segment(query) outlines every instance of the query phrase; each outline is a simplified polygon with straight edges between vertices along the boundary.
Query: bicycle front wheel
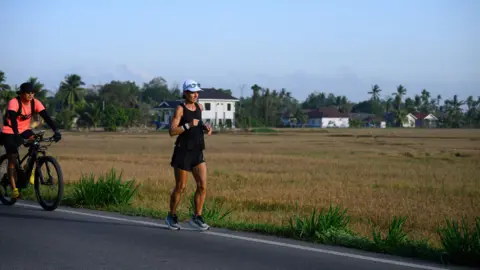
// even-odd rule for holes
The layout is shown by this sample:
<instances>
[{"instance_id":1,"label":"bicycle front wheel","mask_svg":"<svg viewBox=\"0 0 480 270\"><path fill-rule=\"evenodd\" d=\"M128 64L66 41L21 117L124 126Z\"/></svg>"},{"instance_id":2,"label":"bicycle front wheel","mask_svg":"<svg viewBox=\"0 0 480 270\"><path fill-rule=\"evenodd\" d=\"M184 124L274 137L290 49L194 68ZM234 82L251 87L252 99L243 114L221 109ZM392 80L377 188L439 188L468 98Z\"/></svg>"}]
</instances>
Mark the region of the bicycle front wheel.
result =
<instances>
[{"instance_id":1,"label":"bicycle front wheel","mask_svg":"<svg viewBox=\"0 0 480 270\"><path fill-rule=\"evenodd\" d=\"M64 188L63 176L61 168L57 160L51 156L42 156L38 158L36 167L35 172L35 176L34 187L36 195L37 200L43 209L47 211L52 211L56 209L63 198ZM55 184L56 181L56 188L52 188ZM55 196L54 200L50 198Z\"/></svg>"}]
</instances>

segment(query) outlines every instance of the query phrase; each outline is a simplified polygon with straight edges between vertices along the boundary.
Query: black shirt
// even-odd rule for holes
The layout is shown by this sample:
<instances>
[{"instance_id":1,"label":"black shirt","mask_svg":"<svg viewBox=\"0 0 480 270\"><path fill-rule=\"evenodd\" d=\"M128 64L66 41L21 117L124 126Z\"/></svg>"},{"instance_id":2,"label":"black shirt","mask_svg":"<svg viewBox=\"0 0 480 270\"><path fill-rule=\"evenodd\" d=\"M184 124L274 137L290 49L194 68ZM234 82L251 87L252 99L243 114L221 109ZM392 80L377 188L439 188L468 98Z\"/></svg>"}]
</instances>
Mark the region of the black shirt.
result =
<instances>
[{"instance_id":1,"label":"black shirt","mask_svg":"<svg viewBox=\"0 0 480 270\"><path fill-rule=\"evenodd\" d=\"M197 126L193 127L192 126L177 137L175 144L178 147L189 150L204 150L205 148L203 128L200 121ZM198 104L199 103L194 103L197 110L192 111L187 108L183 102L181 105L179 105L183 107L183 115L180 120L179 126L192 122L193 119L202 120L202 112Z\"/></svg>"}]
</instances>

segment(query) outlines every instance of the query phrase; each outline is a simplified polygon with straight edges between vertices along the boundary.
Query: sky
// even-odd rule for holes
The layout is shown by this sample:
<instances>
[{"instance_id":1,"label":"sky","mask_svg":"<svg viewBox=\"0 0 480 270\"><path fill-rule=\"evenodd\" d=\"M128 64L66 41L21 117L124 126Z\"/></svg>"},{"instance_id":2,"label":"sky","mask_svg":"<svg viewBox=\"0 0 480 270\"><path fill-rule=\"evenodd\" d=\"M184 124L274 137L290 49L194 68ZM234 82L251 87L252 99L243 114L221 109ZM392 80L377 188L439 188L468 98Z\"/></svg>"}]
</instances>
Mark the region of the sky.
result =
<instances>
[{"instance_id":1,"label":"sky","mask_svg":"<svg viewBox=\"0 0 480 270\"><path fill-rule=\"evenodd\" d=\"M161 75L171 85L191 78L201 83L203 87L230 88L236 97L251 95L251 86L256 83L265 88L276 89L286 88L296 98L302 102L312 91L327 92L343 95L356 102L366 99L373 84L378 84L382 90L381 97L391 95L399 84L405 85L409 96L420 93L424 87L435 97L439 94L446 99L456 94L463 99L469 95L480 96L480 0L289 0L232 0L228 1L212 0L193 1L129 0L0 0L0 70L5 71L8 84L19 84L32 76L38 77L49 89L55 91L66 74L75 73L80 74L87 85L105 83L111 80L133 80L141 84Z\"/></svg>"}]
</instances>

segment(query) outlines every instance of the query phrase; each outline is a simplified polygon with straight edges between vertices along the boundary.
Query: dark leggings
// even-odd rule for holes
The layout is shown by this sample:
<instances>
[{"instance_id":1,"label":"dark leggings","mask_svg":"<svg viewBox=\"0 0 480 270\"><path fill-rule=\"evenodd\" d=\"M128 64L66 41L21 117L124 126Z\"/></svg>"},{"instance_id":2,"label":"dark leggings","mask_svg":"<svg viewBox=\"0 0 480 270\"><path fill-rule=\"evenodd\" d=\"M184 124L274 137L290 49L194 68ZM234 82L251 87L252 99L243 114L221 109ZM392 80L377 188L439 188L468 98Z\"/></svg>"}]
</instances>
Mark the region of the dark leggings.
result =
<instances>
[{"instance_id":1,"label":"dark leggings","mask_svg":"<svg viewBox=\"0 0 480 270\"><path fill-rule=\"evenodd\" d=\"M18 149L21 145L18 144L14 134L7 134L3 133L2 135L2 139L5 150L7 154L17 154L18 156ZM22 138L27 139L31 136L34 135L33 131L29 129L19 134Z\"/></svg>"}]
</instances>

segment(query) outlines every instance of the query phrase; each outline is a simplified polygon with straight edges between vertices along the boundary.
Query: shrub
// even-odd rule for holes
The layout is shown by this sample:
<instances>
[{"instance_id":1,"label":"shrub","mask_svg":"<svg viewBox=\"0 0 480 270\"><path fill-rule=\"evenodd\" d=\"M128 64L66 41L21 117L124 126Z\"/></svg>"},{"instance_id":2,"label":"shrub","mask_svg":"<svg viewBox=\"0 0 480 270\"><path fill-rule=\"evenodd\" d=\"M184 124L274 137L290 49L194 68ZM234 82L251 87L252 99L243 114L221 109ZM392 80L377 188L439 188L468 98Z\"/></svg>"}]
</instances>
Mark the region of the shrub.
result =
<instances>
[{"instance_id":1,"label":"shrub","mask_svg":"<svg viewBox=\"0 0 480 270\"><path fill-rule=\"evenodd\" d=\"M408 243L408 239L407 234L403 229L404 224L407 219L407 216L402 217L398 217L394 216L391 224L390 225L385 237L382 237L381 233L375 228L372 231L372 237L375 244L382 249L386 250L392 247L396 247Z\"/></svg>"},{"instance_id":2,"label":"shrub","mask_svg":"<svg viewBox=\"0 0 480 270\"><path fill-rule=\"evenodd\" d=\"M122 172L119 176L113 168L103 176L99 176L97 181L95 181L95 176L93 173L87 176L86 175L82 175L79 181L73 184L73 191L71 199L73 204L79 205L98 206L102 206L104 207L113 205L116 206L129 205L133 197L136 193L139 187L134 185L136 180L122 181Z\"/></svg>"},{"instance_id":3,"label":"shrub","mask_svg":"<svg viewBox=\"0 0 480 270\"><path fill-rule=\"evenodd\" d=\"M325 211L324 209L317 214L317 209L313 210L310 216L301 217L293 216L289 221L290 228L294 236L315 240L325 243L327 242L331 243L336 242L336 236L349 237L351 234L347 227L350 221L350 217L346 214L347 208L341 211L339 206L334 207L330 205L329 209Z\"/></svg>"},{"instance_id":4,"label":"shrub","mask_svg":"<svg viewBox=\"0 0 480 270\"><path fill-rule=\"evenodd\" d=\"M439 227L438 231L439 237L440 235L442 245L447 255L447 259L454 263L464 263L472 265L480 265L480 217L476 217L475 227L469 231L468 225L463 216L462 218L460 226L457 221L446 218L446 225L443 227Z\"/></svg>"}]
</instances>

